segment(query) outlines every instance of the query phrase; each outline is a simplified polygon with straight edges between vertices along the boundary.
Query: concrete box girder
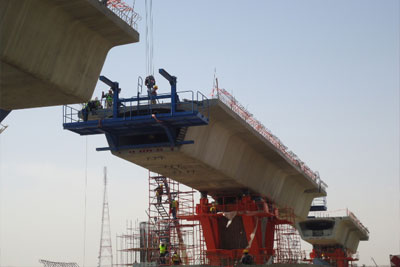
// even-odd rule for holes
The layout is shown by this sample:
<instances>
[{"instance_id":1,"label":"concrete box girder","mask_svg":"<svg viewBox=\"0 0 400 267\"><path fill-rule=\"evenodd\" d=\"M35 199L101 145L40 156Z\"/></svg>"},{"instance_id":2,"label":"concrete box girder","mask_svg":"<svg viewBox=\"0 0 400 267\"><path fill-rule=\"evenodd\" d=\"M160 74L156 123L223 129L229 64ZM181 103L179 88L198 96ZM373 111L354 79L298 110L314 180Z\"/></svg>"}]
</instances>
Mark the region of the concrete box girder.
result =
<instances>
[{"instance_id":1,"label":"concrete box girder","mask_svg":"<svg viewBox=\"0 0 400 267\"><path fill-rule=\"evenodd\" d=\"M302 218L307 216L312 200L316 197L325 196L326 192L285 158L274 146L219 100L214 99L210 101L210 122L208 126L189 127L184 140L194 140L194 144L171 148L167 147L146 149L129 149L112 152L113 154L150 170L161 174L201 191L206 191L213 196L217 196L222 193L241 194L243 189L249 189L254 193L260 194L269 198L282 207L292 207L296 215Z\"/></svg>"},{"instance_id":2,"label":"concrete box girder","mask_svg":"<svg viewBox=\"0 0 400 267\"><path fill-rule=\"evenodd\" d=\"M131 43L138 42L139 38L138 32L132 28L97 0L17 0L1 0L0 5L0 55L1 59L0 72L0 108L8 110L26 108L85 102L90 99L108 51L114 46Z\"/></svg>"},{"instance_id":3,"label":"concrete box girder","mask_svg":"<svg viewBox=\"0 0 400 267\"><path fill-rule=\"evenodd\" d=\"M303 240L304 240L314 245L340 245L354 253L356 252L360 241L365 241L369 239L369 234L367 229L362 227L349 216L343 217L334 217L312 218L308 218L307 220L297 223L297 228ZM329 227L324 227L324 229L316 229L315 227L322 224L326 224L327 222L332 225Z\"/></svg>"}]
</instances>

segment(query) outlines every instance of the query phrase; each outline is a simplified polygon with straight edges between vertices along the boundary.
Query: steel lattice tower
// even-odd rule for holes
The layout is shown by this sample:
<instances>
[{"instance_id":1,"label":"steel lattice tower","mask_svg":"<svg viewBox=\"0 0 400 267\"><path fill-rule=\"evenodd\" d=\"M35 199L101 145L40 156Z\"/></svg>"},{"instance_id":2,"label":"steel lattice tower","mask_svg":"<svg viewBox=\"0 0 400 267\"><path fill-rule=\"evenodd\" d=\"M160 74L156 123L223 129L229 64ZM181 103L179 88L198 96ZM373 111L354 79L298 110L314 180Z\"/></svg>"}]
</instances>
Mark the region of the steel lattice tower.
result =
<instances>
[{"instance_id":1,"label":"steel lattice tower","mask_svg":"<svg viewBox=\"0 0 400 267\"><path fill-rule=\"evenodd\" d=\"M99 262L98 267L112 267L113 265L112 247L111 236L111 231L109 213L109 208L107 194L107 169L108 168L104 167L104 188L103 207L102 216L101 235L99 255Z\"/></svg>"}]
</instances>

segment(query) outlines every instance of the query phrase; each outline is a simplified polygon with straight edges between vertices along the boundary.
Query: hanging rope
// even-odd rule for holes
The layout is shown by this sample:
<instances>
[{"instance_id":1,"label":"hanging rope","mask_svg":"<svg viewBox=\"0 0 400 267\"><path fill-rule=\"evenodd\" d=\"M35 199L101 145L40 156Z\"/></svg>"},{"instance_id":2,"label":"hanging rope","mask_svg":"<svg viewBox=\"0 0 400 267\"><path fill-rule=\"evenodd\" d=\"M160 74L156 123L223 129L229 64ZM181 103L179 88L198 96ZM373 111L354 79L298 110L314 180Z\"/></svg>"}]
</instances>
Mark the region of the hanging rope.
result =
<instances>
[{"instance_id":1,"label":"hanging rope","mask_svg":"<svg viewBox=\"0 0 400 267\"><path fill-rule=\"evenodd\" d=\"M154 64L153 60L154 56L153 41L153 19L152 4L152 0L145 0L146 25L146 76L153 75L154 77Z\"/></svg>"},{"instance_id":2,"label":"hanging rope","mask_svg":"<svg viewBox=\"0 0 400 267\"><path fill-rule=\"evenodd\" d=\"M86 222L87 204L87 174L88 156L88 138L86 135L85 144L85 180L84 199L84 220L83 247L83 267L85 267L86 246Z\"/></svg>"}]
</instances>

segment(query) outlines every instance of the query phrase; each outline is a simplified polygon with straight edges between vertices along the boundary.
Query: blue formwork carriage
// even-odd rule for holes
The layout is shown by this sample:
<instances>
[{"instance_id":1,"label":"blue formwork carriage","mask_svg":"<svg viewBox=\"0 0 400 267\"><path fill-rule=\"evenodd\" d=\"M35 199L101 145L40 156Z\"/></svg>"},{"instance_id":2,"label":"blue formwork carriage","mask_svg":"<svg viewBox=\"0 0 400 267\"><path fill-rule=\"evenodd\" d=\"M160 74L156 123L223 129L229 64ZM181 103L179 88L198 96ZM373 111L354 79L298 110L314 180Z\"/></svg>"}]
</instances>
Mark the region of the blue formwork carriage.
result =
<instances>
[{"instance_id":1,"label":"blue formwork carriage","mask_svg":"<svg viewBox=\"0 0 400 267\"><path fill-rule=\"evenodd\" d=\"M105 134L109 145L108 147L97 148L98 151L143 148L169 146L173 147L188 144L194 143L194 140L184 140L184 136L188 127L196 126L207 125L209 121L209 100L200 92L187 91L177 92L176 89L177 78L168 74L164 69L160 69L159 73L168 80L171 86L171 92L167 94L153 95L149 92L145 95L142 95L142 84L139 83L136 97L128 98L119 98L120 89L118 82L114 82L101 75L99 79L110 87L112 98L108 103L104 103L105 108L98 102L96 108L91 108L87 105L81 109L77 109L71 106L63 106L63 128L82 135L88 135ZM185 96L190 98L180 100L180 96Z\"/></svg>"},{"instance_id":2,"label":"blue formwork carriage","mask_svg":"<svg viewBox=\"0 0 400 267\"><path fill-rule=\"evenodd\" d=\"M327 211L327 201L326 197L318 197L320 198L315 198L312 203L310 207L310 212L321 211Z\"/></svg>"}]
</instances>

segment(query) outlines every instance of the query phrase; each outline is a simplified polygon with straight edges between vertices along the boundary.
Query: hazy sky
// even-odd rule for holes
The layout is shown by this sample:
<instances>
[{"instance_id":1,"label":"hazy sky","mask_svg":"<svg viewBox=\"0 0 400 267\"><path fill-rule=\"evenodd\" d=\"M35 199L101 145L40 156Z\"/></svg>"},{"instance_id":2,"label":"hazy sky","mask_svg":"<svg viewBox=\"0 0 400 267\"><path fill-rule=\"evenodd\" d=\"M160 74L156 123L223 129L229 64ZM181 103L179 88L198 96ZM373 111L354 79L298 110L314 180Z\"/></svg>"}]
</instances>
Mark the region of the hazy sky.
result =
<instances>
[{"instance_id":1,"label":"hazy sky","mask_svg":"<svg viewBox=\"0 0 400 267\"><path fill-rule=\"evenodd\" d=\"M360 264L372 265L371 256L380 265L389 265L389 254L400 254L399 125L399 1L390 0L364 1L310 1L158 1L153 2L155 68L164 68L178 78L178 90L199 90L210 95L215 67L221 86L230 92L293 151L314 170L318 170L322 178L328 185L328 208L332 210L350 208L370 231L370 241L359 243ZM126 220L146 220L147 196L147 171L106 152L96 152L95 147L107 146L104 136L83 137L62 129L62 107L53 107L13 111L4 121L9 127L0 137L0 266L39 266L38 258L59 261L74 261L83 266L85 168L88 174L87 199L86 266L96 266L100 240L103 165L109 169L109 197L112 234L121 233L125 227ZM141 43L112 48L102 70L103 75L120 82L123 97L136 95L137 76L145 76L145 23L144 0L136 1L137 10L144 18L139 24ZM158 75L160 92L167 92L168 84ZM106 87L98 82L94 96L99 96Z\"/></svg>"}]
</instances>

